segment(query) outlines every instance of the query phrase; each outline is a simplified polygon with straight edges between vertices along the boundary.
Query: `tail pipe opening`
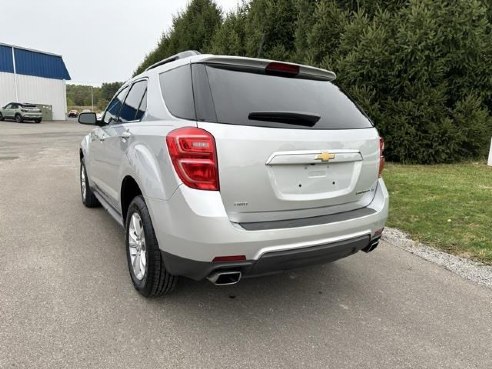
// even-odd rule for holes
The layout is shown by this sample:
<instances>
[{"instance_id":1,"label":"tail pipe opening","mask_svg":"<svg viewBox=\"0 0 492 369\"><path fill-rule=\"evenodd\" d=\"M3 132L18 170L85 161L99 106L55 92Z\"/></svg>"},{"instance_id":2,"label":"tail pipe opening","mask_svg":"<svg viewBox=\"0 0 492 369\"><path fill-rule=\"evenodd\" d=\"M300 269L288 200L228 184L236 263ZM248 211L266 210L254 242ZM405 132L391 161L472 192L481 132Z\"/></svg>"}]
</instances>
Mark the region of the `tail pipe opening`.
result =
<instances>
[{"instance_id":1,"label":"tail pipe opening","mask_svg":"<svg viewBox=\"0 0 492 369\"><path fill-rule=\"evenodd\" d=\"M243 274L239 271L219 271L211 274L207 279L217 286L232 285L233 285L239 282Z\"/></svg>"},{"instance_id":2,"label":"tail pipe opening","mask_svg":"<svg viewBox=\"0 0 492 369\"><path fill-rule=\"evenodd\" d=\"M372 238L369 244L369 245L362 249L364 252L368 253L375 250L380 242L381 236L373 238Z\"/></svg>"}]
</instances>

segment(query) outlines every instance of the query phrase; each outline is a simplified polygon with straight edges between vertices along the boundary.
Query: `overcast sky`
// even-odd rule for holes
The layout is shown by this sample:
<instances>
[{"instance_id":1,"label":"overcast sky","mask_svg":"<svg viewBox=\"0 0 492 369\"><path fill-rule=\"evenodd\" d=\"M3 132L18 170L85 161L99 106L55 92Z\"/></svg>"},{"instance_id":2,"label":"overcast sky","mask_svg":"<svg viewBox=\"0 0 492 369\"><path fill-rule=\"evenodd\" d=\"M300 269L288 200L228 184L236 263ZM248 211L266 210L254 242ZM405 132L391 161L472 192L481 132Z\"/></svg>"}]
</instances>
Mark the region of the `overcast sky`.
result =
<instances>
[{"instance_id":1,"label":"overcast sky","mask_svg":"<svg viewBox=\"0 0 492 369\"><path fill-rule=\"evenodd\" d=\"M185 8L190 0L15 0L1 1L0 42L54 53L62 55L72 79L71 83L90 84L99 84L103 82L124 81L129 78L148 52L154 48L163 32L169 29L173 16ZM236 8L238 0L214 0L226 12Z\"/></svg>"}]
</instances>

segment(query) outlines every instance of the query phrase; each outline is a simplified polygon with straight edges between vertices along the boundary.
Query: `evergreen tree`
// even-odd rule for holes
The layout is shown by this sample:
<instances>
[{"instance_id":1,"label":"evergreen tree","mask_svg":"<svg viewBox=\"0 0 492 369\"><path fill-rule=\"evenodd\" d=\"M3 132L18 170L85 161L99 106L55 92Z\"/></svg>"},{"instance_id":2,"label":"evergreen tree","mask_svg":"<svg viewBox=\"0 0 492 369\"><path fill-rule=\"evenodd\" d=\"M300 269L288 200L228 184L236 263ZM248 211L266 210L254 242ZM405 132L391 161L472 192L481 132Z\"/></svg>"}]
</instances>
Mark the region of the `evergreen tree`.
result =
<instances>
[{"instance_id":1,"label":"evergreen tree","mask_svg":"<svg viewBox=\"0 0 492 369\"><path fill-rule=\"evenodd\" d=\"M243 5L239 7L237 11L227 15L222 25L217 30L213 36L210 51L215 54L221 54L243 56L247 55L245 44L246 40L245 24L248 13L247 14L248 6L243 4Z\"/></svg>"},{"instance_id":2,"label":"evergreen tree","mask_svg":"<svg viewBox=\"0 0 492 369\"><path fill-rule=\"evenodd\" d=\"M340 40L346 28L348 19L348 13L337 6L336 2L331 0L321 0L314 6L314 15L311 28L307 34L307 62L310 64L320 65L323 59L331 60L335 59L335 55L339 46Z\"/></svg>"},{"instance_id":3,"label":"evergreen tree","mask_svg":"<svg viewBox=\"0 0 492 369\"><path fill-rule=\"evenodd\" d=\"M295 50L295 28L297 15L296 11L295 0L254 0L249 5L248 15L245 25L245 31L248 36L246 42L246 51L248 56L264 58L268 58L284 60L290 60L294 54Z\"/></svg>"},{"instance_id":4,"label":"evergreen tree","mask_svg":"<svg viewBox=\"0 0 492 369\"><path fill-rule=\"evenodd\" d=\"M145 60L137 69L135 74L140 73L149 66L167 57L182 51L189 50L196 50L200 52L204 52L210 49L213 36L217 28L221 25L222 21L221 11L214 1L210 0L192 0L189 4L185 11L174 18L171 30L163 35L156 49L146 56Z\"/></svg>"}]
</instances>

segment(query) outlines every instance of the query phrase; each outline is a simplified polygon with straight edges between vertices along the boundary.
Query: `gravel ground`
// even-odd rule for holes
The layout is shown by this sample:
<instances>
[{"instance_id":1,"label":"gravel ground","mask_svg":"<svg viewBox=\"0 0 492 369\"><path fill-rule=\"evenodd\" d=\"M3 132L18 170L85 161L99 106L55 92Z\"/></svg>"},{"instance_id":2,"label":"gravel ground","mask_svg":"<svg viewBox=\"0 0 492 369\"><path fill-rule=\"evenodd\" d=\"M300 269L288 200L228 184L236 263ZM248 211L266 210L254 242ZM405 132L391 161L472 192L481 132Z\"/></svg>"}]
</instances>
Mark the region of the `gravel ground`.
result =
<instances>
[{"instance_id":1,"label":"gravel ground","mask_svg":"<svg viewBox=\"0 0 492 369\"><path fill-rule=\"evenodd\" d=\"M438 265L459 275L464 278L485 286L492 289L492 267L479 262L446 253L416 241L411 240L406 233L397 229L389 228L385 228L383 235L383 240L387 241L388 243L405 250L422 258Z\"/></svg>"}]
</instances>

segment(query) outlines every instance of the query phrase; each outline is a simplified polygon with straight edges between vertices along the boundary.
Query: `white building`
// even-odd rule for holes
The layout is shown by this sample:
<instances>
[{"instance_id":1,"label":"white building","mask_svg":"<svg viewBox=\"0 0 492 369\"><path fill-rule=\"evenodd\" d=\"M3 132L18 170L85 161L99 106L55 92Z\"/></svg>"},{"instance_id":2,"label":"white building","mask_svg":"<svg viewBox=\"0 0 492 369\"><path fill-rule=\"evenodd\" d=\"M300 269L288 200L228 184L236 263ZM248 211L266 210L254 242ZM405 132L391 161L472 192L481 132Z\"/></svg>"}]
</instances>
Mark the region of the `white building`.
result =
<instances>
[{"instance_id":1,"label":"white building","mask_svg":"<svg viewBox=\"0 0 492 369\"><path fill-rule=\"evenodd\" d=\"M64 120L66 116L67 105L66 100L66 81L71 79L64 62L61 56L45 52L23 48L17 46L0 43L0 107L12 102L31 103L51 107L52 115L53 120Z\"/></svg>"}]
</instances>

